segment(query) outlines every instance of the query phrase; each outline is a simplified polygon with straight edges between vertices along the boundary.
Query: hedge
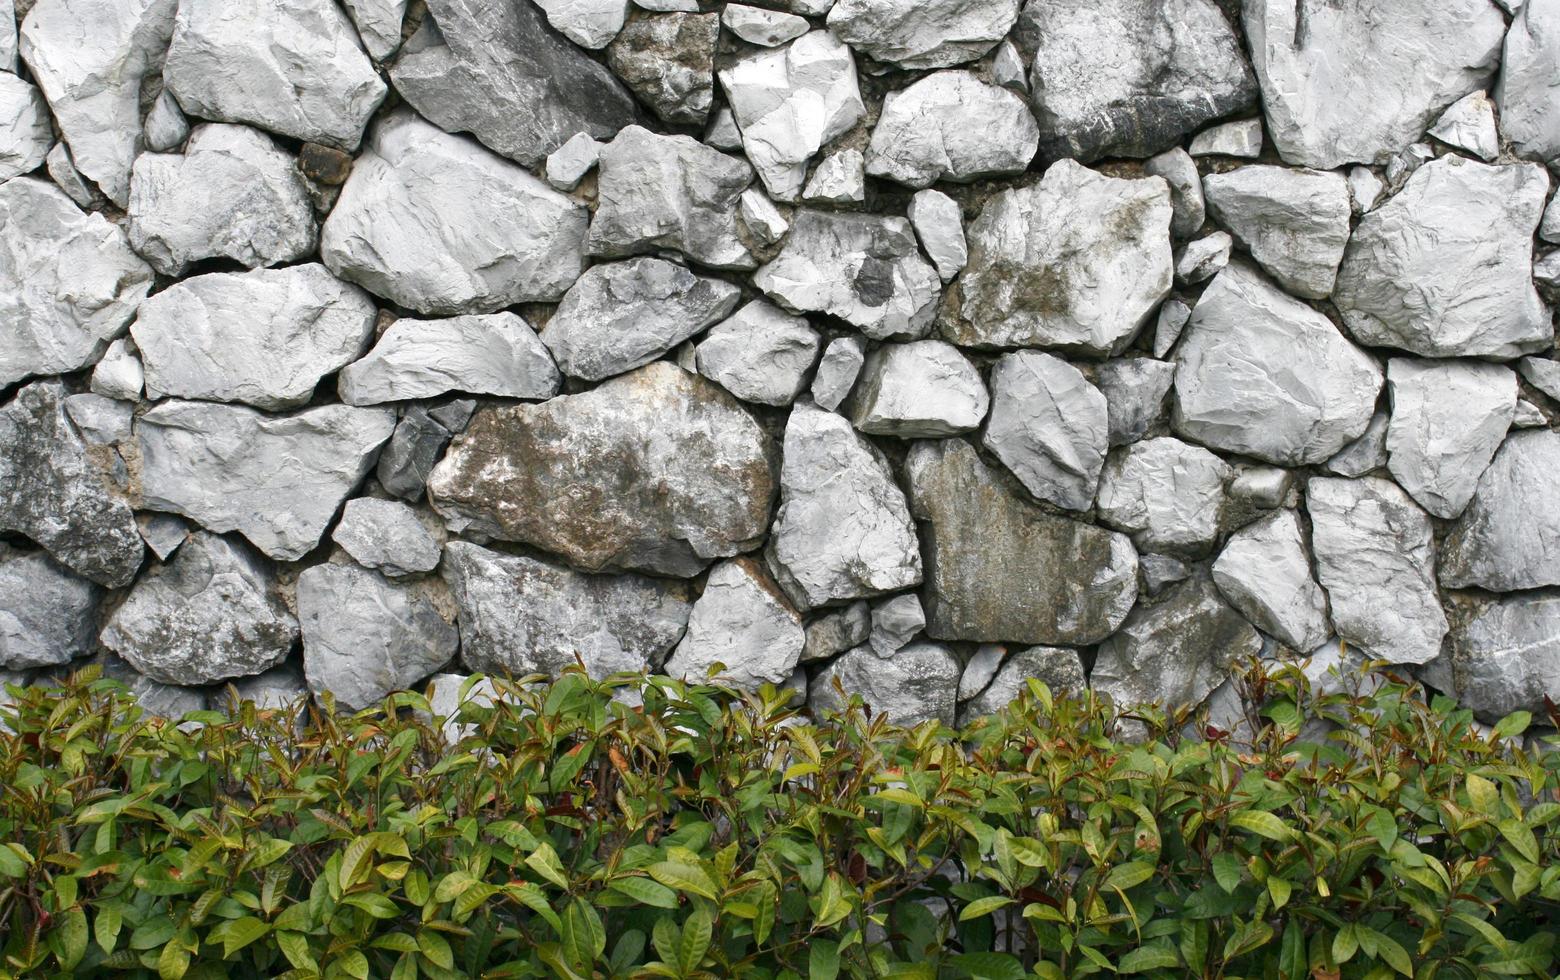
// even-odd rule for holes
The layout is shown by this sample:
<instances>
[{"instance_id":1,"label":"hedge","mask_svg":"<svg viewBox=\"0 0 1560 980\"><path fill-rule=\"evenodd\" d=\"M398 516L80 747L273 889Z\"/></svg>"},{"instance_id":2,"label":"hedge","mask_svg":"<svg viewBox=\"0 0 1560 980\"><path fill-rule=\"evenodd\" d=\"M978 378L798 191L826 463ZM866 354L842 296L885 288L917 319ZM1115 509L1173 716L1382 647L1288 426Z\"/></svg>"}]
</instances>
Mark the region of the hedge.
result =
<instances>
[{"instance_id":1,"label":"hedge","mask_svg":"<svg viewBox=\"0 0 1560 980\"><path fill-rule=\"evenodd\" d=\"M506 700L461 708L466 736L451 748L421 695L403 694L357 716L258 710L250 703L169 723L144 715L120 687L86 673L52 691L12 689L0 743L0 920L4 976L317 977L1086 977L1331 978L1552 976L1560 911L1560 756L1553 741L1521 737L1532 719L1520 714L1481 734L1467 712L1393 678L1372 693L1313 693L1297 670L1272 679L1252 669L1242 681L1259 733L1241 745L1215 728L1185 739L1188 718L1136 712L1145 741L1119 739L1121 712L1093 697L1057 698L1039 684L1009 710L957 734L932 723L905 730L859 707L812 724L778 691L749 695L657 678L505 685Z\"/></svg>"}]
</instances>

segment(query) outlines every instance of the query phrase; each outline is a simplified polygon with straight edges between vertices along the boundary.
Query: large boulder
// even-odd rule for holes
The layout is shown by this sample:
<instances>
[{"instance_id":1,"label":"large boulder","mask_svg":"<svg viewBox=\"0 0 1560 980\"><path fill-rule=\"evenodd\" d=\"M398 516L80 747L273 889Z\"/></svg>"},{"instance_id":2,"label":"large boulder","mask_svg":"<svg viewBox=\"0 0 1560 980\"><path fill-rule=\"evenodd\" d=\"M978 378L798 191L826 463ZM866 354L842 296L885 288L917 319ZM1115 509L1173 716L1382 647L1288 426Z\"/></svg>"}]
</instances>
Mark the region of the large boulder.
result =
<instances>
[{"instance_id":1,"label":"large boulder","mask_svg":"<svg viewBox=\"0 0 1560 980\"><path fill-rule=\"evenodd\" d=\"M719 682L752 691L765 683L781 684L794 672L806 638L799 614L758 562L746 557L726 560L710 571L704 590L692 608L687 631L665 665L665 674L697 683L705 681L718 663L723 667L714 673Z\"/></svg>"},{"instance_id":2,"label":"large boulder","mask_svg":"<svg viewBox=\"0 0 1560 980\"><path fill-rule=\"evenodd\" d=\"M883 715L897 725L917 725L933 719L951 727L956 721L957 691L961 670L959 660L949 648L937 643L919 641L908 645L888 657L879 657L869 646L861 646L842 654L814 676L808 686L808 703L813 712L819 714L843 710L851 696L859 696L875 715ZM843 698L835 684L845 692Z\"/></svg>"},{"instance_id":3,"label":"large boulder","mask_svg":"<svg viewBox=\"0 0 1560 980\"><path fill-rule=\"evenodd\" d=\"M979 58L1007 36L1018 15L1021 0L836 0L828 12L827 24L831 33L854 49L878 61L890 63L905 69L942 68Z\"/></svg>"},{"instance_id":4,"label":"large boulder","mask_svg":"<svg viewBox=\"0 0 1560 980\"><path fill-rule=\"evenodd\" d=\"M1392 405L1386 443L1390 470L1396 482L1432 515L1449 519L1457 517L1472 498L1479 478L1506 436L1515 412L1518 392L1516 374L1505 366L1467 361L1426 361L1395 357L1388 363L1388 384Z\"/></svg>"},{"instance_id":5,"label":"large boulder","mask_svg":"<svg viewBox=\"0 0 1560 980\"><path fill-rule=\"evenodd\" d=\"M991 368L991 411L981 442L1038 498L1069 510L1084 511L1091 508L1108 447L1109 421L1107 397L1068 362L1049 354L1036 351L1021 351L1002 356Z\"/></svg>"},{"instance_id":6,"label":"large boulder","mask_svg":"<svg viewBox=\"0 0 1560 980\"><path fill-rule=\"evenodd\" d=\"M1295 510L1279 510L1232 534L1212 567L1212 580L1226 599L1254 625L1296 651L1308 653L1326 641L1330 633L1326 595L1313 576L1303 530Z\"/></svg>"},{"instance_id":7,"label":"large boulder","mask_svg":"<svg viewBox=\"0 0 1560 980\"><path fill-rule=\"evenodd\" d=\"M1500 131L1517 155L1553 164L1560 160L1560 5L1542 0L1531 0L1518 11L1505 38L1500 80L1494 94L1500 110Z\"/></svg>"},{"instance_id":8,"label":"large boulder","mask_svg":"<svg viewBox=\"0 0 1560 980\"><path fill-rule=\"evenodd\" d=\"M1203 197L1208 212L1285 291L1302 298L1323 299L1331 293L1351 230L1351 201L1346 178L1340 174L1255 164L1209 175L1203 181Z\"/></svg>"},{"instance_id":9,"label":"large boulder","mask_svg":"<svg viewBox=\"0 0 1560 980\"><path fill-rule=\"evenodd\" d=\"M97 610L104 591L87 579L81 578L40 552L23 553L0 545L0 669L16 671L61 665L94 652Z\"/></svg>"},{"instance_id":10,"label":"large boulder","mask_svg":"<svg viewBox=\"0 0 1560 980\"><path fill-rule=\"evenodd\" d=\"M342 401L350 406L435 397L452 391L501 397L544 400L558 393L563 379L549 352L528 323L511 312L427 320L399 318L382 334L372 350L340 371L338 389Z\"/></svg>"},{"instance_id":11,"label":"large boulder","mask_svg":"<svg viewBox=\"0 0 1560 980\"><path fill-rule=\"evenodd\" d=\"M866 174L886 178L914 188L924 188L939 180L966 182L981 178L1023 173L1034 156L1040 133L1024 97L980 80L972 71L946 71L932 74L886 96L866 154Z\"/></svg>"},{"instance_id":12,"label":"large boulder","mask_svg":"<svg viewBox=\"0 0 1560 980\"><path fill-rule=\"evenodd\" d=\"M1473 498L1444 542L1441 564L1441 583L1452 588L1473 586L1500 592L1560 585L1560 479L1560 434L1548 428L1510 433L1478 481Z\"/></svg>"}]
</instances>

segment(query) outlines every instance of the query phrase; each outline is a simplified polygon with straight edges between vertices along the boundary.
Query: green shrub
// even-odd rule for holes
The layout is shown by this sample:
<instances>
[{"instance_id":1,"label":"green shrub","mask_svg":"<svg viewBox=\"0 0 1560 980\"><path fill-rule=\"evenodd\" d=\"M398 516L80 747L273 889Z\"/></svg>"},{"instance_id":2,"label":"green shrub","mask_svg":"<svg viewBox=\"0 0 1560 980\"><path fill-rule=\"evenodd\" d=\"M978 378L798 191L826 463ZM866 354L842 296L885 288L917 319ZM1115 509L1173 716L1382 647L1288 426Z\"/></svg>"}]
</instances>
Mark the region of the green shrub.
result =
<instances>
[{"instance_id":1,"label":"green shrub","mask_svg":"<svg viewBox=\"0 0 1560 980\"><path fill-rule=\"evenodd\" d=\"M856 708L821 725L803 724L780 694L752 696L652 679L637 710L611 698L632 680L595 684L576 674L495 707L462 708L472 734L451 750L416 694L349 718L314 713L302 733L289 712L197 713L183 727L145 717L114 684L84 676L51 693L18 690L0 752L0 910L5 976L134 974L167 977L1068 977L1100 974L1262 978L1551 976L1560 911L1560 752L1514 748L1530 719L1516 715L1482 738L1467 713L1394 682L1369 695L1313 695L1297 673L1268 681L1253 670L1244 681L1265 725L1249 744L1176 738L1186 719L1147 716L1148 742L1113 740L1117 713L1092 699L1058 700L1037 684L1020 704L958 736L931 723L906 731ZM1303 719L1330 718L1333 732L1313 745L1298 739Z\"/></svg>"}]
</instances>

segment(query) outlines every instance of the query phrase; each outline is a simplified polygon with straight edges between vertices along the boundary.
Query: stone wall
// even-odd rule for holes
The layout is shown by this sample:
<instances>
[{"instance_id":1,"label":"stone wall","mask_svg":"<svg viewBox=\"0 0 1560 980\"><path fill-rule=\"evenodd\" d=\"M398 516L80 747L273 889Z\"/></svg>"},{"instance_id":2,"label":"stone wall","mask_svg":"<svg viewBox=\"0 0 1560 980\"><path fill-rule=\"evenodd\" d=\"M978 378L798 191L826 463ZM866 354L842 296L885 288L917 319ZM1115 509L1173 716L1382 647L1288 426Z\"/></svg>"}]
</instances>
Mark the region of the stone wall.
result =
<instances>
[{"instance_id":1,"label":"stone wall","mask_svg":"<svg viewBox=\"0 0 1560 980\"><path fill-rule=\"evenodd\" d=\"M1546 167L1560 166L1560 0L1023 0L418 0L14 0L0 6L0 669L25 681L95 660L165 713L202 704L228 682L261 699L327 689L352 708L441 672L663 671L804 688L815 706L837 702L836 682L905 720L990 712L1032 676L1133 700L1216 700L1235 657L1362 656L1406 666L1489 717L1560 695L1560 382L1551 305L1560 277L1560 215Z\"/></svg>"}]
</instances>

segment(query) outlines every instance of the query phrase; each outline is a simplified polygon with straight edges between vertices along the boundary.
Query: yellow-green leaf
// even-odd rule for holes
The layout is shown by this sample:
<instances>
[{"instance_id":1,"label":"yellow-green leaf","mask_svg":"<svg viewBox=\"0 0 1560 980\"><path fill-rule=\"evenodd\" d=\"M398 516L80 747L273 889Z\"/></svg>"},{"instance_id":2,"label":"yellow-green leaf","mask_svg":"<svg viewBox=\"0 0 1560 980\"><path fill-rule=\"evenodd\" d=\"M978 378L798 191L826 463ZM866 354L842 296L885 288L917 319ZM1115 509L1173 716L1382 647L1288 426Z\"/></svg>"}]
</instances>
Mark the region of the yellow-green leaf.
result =
<instances>
[{"instance_id":1,"label":"yellow-green leaf","mask_svg":"<svg viewBox=\"0 0 1560 980\"><path fill-rule=\"evenodd\" d=\"M1014 899L1004 896L988 896L971 902L961 910L959 917L960 922L979 918L989 914L1001 908L1014 904Z\"/></svg>"}]
</instances>

